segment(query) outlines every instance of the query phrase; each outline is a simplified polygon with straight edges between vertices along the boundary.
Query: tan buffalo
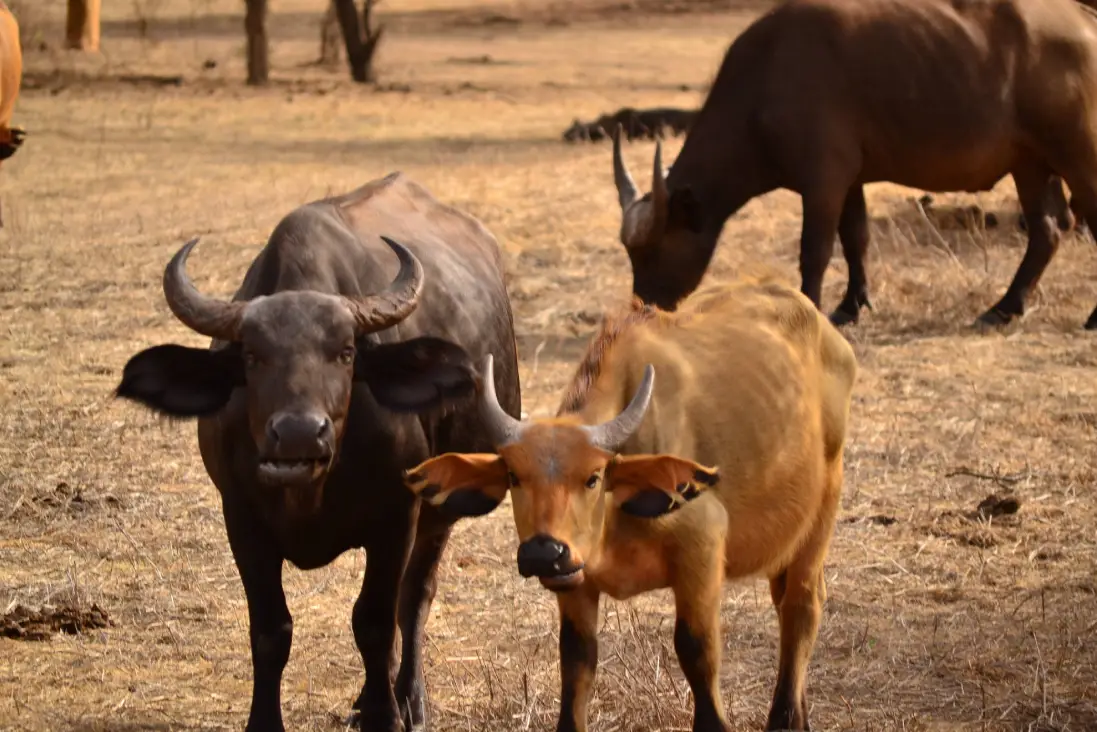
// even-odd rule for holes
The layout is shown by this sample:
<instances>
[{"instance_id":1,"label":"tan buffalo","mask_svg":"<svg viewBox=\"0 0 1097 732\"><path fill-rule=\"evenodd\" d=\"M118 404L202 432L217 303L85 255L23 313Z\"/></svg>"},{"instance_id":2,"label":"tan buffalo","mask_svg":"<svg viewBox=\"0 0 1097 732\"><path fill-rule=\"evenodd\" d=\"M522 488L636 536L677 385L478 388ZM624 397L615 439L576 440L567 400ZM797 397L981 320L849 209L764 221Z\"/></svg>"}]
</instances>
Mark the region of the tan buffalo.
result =
<instances>
[{"instance_id":1,"label":"tan buffalo","mask_svg":"<svg viewBox=\"0 0 1097 732\"><path fill-rule=\"evenodd\" d=\"M718 684L721 647L719 613L723 580L761 575L768 578L780 625L779 667L768 728L808 730L805 678L825 597L823 565L839 505L847 419L857 366L851 346L804 295L769 280L746 280L695 294L676 314L636 302L625 314L605 322L577 370L556 418L519 422L498 406L490 358L484 376L482 408L499 454L443 454L408 471L407 485L430 504L460 516L491 512L510 491L519 541L518 570L559 594L562 691L558 730L584 730L597 662L596 627L600 594L623 599L660 588L672 588L676 604L675 649L696 701L694 731L728 731Z\"/></svg>"},{"instance_id":2,"label":"tan buffalo","mask_svg":"<svg viewBox=\"0 0 1097 732\"><path fill-rule=\"evenodd\" d=\"M22 51L20 42L18 22L4 2L0 0L0 162L12 156L22 143L25 133L21 128L11 126L14 107L20 92L22 73Z\"/></svg>"},{"instance_id":3,"label":"tan buffalo","mask_svg":"<svg viewBox=\"0 0 1097 732\"><path fill-rule=\"evenodd\" d=\"M5 3L0 0L0 163L13 155L23 143L25 132L20 128L10 126L15 104L20 90L22 74L22 51L20 42L18 22ZM0 213L0 227L3 226L2 213Z\"/></svg>"},{"instance_id":4,"label":"tan buffalo","mask_svg":"<svg viewBox=\"0 0 1097 732\"><path fill-rule=\"evenodd\" d=\"M1029 245L1007 292L978 320L1000 325L1023 313L1026 296L1036 284L1058 248L1059 234L1051 216L1067 224L1061 181L1069 185L1074 210L1084 221L1097 221L1097 17L1074 0L787 0L760 17L731 44L706 99L669 174L657 162L652 192L641 199L617 151L614 174L623 211L621 238L632 262L635 295L669 310L700 283L726 220L753 198L782 187L798 193L804 205L800 252L801 289L817 306L837 232L850 273L845 296L831 317L837 323L852 323L869 300L864 258L870 236L863 185L884 180L926 191L983 191L1011 174L1028 227ZM1085 327L1097 328L1095 309Z\"/></svg>"}]
</instances>

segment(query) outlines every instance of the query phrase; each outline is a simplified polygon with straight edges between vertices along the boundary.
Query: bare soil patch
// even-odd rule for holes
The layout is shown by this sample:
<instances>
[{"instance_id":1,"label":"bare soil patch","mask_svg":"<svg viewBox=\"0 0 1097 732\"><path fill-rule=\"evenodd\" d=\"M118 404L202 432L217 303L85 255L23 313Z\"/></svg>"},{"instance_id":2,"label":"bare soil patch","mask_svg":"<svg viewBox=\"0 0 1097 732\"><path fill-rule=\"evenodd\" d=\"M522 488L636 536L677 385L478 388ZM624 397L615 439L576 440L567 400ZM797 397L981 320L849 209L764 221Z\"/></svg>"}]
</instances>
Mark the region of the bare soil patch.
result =
<instances>
[{"instance_id":1,"label":"bare soil patch","mask_svg":"<svg viewBox=\"0 0 1097 732\"><path fill-rule=\"evenodd\" d=\"M33 610L17 604L14 608L0 617L0 636L13 639L42 641L49 640L53 634L58 632L75 635L90 629L107 628L110 621L106 612L96 604L87 609L67 607Z\"/></svg>"}]
</instances>

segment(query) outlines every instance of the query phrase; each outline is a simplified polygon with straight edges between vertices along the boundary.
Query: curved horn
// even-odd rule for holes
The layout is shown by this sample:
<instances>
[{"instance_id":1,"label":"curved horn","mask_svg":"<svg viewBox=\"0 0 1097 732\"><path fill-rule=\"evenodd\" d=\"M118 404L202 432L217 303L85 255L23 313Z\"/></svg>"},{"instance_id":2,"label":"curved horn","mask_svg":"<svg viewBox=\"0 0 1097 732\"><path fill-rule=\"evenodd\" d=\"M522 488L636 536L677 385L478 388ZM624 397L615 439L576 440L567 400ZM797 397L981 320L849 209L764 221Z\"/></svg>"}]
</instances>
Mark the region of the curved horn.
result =
<instances>
[{"instance_id":1,"label":"curved horn","mask_svg":"<svg viewBox=\"0 0 1097 732\"><path fill-rule=\"evenodd\" d=\"M639 196L634 182L623 160L621 148L621 139L623 135L623 127L619 122L616 127L613 148L614 179L618 194L619 200L622 210L627 209Z\"/></svg>"},{"instance_id":2,"label":"curved horn","mask_svg":"<svg viewBox=\"0 0 1097 732\"><path fill-rule=\"evenodd\" d=\"M184 245L172 258L166 268L163 277L163 289L168 306L181 322L198 333L218 340L231 341L237 338L239 327L247 302L223 301L203 295L195 288L185 271L186 260L200 238L196 237Z\"/></svg>"},{"instance_id":3,"label":"curved horn","mask_svg":"<svg viewBox=\"0 0 1097 732\"><path fill-rule=\"evenodd\" d=\"M669 197L662 161L661 141L657 141L655 150L653 167L652 184L652 199L655 212L664 211Z\"/></svg>"},{"instance_id":4,"label":"curved horn","mask_svg":"<svg viewBox=\"0 0 1097 732\"><path fill-rule=\"evenodd\" d=\"M400 262L400 269L394 280L384 292L357 298L345 298L354 316L359 335L378 331L393 326L408 317L417 307L424 282L424 274L422 266L415 256L406 247L387 237L380 237L396 254Z\"/></svg>"},{"instance_id":5,"label":"curved horn","mask_svg":"<svg viewBox=\"0 0 1097 732\"><path fill-rule=\"evenodd\" d=\"M653 365L649 364L645 368L643 380L628 406L613 420L599 425L583 427L591 444L608 452L615 452L624 444L640 425L648 409L653 390L655 373Z\"/></svg>"},{"instance_id":6,"label":"curved horn","mask_svg":"<svg viewBox=\"0 0 1097 732\"><path fill-rule=\"evenodd\" d=\"M480 412L493 444L497 447L511 443L519 438L523 427L522 423L505 412L499 404L495 388L493 368L493 355L487 354L482 370L482 379Z\"/></svg>"}]
</instances>

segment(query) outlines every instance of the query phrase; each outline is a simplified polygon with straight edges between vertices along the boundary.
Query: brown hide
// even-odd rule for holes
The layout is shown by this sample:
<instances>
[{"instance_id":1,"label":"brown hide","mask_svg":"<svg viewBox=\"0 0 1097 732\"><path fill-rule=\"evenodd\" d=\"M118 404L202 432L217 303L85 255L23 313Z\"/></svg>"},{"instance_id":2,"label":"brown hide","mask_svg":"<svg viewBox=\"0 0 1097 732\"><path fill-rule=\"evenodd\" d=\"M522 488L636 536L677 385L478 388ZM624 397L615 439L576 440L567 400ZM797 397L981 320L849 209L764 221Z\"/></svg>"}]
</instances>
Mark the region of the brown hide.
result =
<instances>
[{"instance_id":1,"label":"brown hide","mask_svg":"<svg viewBox=\"0 0 1097 732\"><path fill-rule=\"evenodd\" d=\"M983 191L1012 174L1026 220L1040 222L1029 228L1029 248L1008 291L980 321L997 325L1023 313L1025 296L1039 280L1060 238L1048 216L1057 214L1049 189L1059 175L1071 189L1076 210L1085 220L1097 217L1097 22L1090 11L1070 0L788 0L758 19L731 44L708 96L659 194L625 204L626 219L655 222L653 226L623 226L622 238L633 265L635 294L668 309L699 284L726 219L752 198L781 187L802 195L801 289L818 307L824 273L838 233L851 272L846 295L833 317L837 323L853 322L868 299L864 260L869 235L862 185L884 180L928 191ZM1097 311L1086 326L1097 327Z\"/></svg>"},{"instance_id":2,"label":"brown hide","mask_svg":"<svg viewBox=\"0 0 1097 732\"><path fill-rule=\"evenodd\" d=\"M23 139L23 130L10 127L15 105L20 91L22 72L22 52L17 21L6 5L0 0L0 163L12 155L21 144Z\"/></svg>"},{"instance_id":3,"label":"brown hide","mask_svg":"<svg viewBox=\"0 0 1097 732\"><path fill-rule=\"evenodd\" d=\"M857 365L850 345L804 295L766 279L745 280L696 292L672 315L637 303L625 314L607 321L592 342L567 391L559 417L523 423L512 442L498 446L499 457L442 455L409 471L408 485L435 506L446 507L461 493L480 495L459 500L482 514L488 500L496 506L509 484L519 541L518 570L561 594L562 729L586 730L586 707L596 664L595 619L599 594L622 599L667 586L674 591L678 617L674 645L696 698L696 729L726 729L719 690L719 601L723 579L762 575L769 578L781 625L780 664L769 729L807 729L805 676L825 595L822 568L839 505L846 426ZM657 375L646 417L615 457L591 445L582 428L613 420L633 398L649 363Z\"/></svg>"}]
</instances>

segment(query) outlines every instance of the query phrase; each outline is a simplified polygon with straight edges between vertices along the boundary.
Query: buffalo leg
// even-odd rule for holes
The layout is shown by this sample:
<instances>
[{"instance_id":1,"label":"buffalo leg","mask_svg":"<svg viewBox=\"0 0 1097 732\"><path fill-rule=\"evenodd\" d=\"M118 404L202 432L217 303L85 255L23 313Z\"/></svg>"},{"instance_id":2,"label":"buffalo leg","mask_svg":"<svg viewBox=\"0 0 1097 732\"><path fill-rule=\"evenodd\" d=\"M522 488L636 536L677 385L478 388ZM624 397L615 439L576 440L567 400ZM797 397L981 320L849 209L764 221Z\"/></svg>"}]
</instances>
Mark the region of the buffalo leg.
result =
<instances>
[{"instance_id":1,"label":"buffalo leg","mask_svg":"<svg viewBox=\"0 0 1097 732\"><path fill-rule=\"evenodd\" d=\"M819 578L805 576L799 573L789 573L780 580L782 587L780 604L777 608L780 626L780 655L778 675L766 730L809 730L805 690L806 674L821 617L821 602L818 596Z\"/></svg>"},{"instance_id":2,"label":"buffalo leg","mask_svg":"<svg viewBox=\"0 0 1097 732\"><path fill-rule=\"evenodd\" d=\"M353 608L352 625L355 640L363 659L366 675L365 684L353 707L359 714L359 727L366 732L402 732L403 726L393 686L393 679L395 668L394 648L397 625L397 607L400 582L407 559L412 537L411 516L406 516L407 524L400 530L394 526L391 533L385 533L385 545L367 547L367 564L361 592Z\"/></svg>"},{"instance_id":3,"label":"buffalo leg","mask_svg":"<svg viewBox=\"0 0 1097 732\"><path fill-rule=\"evenodd\" d=\"M800 267L802 280L801 290L819 309L821 302L821 292L825 271L832 256L836 232L843 208L846 188L843 186L841 196L835 196L831 187L822 187L816 190L803 192L803 218L801 238Z\"/></svg>"},{"instance_id":4,"label":"buffalo leg","mask_svg":"<svg viewBox=\"0 0 1097 732\"><path fill-rule=\"evenodd\" d=\"M559 645L561 673L561 707L556 732L587 732L587 712L596 672L598 659L597 622L599 595L596 591L581 587L573 591L558 595L560 618Z\"/></svg>"},{"instance_id":5,"label":"buffalo leg","mask_svg":"<svg viewBox=\"0 0 1097 732\"><path fill-rule=\"evenodd\" d=\"M833 531L840 498L842 479L842 463L834 462L828 468L827 484L821 513L814 529L787 569L770 579L771 596L778 614L780 643L778 675L766 730L809 730L806 684L806 677L822 614L822 606L826 593L823 566Z\"/></svg>"},{"instance_id":6,"label":"buffalo leg","mask_svg":"<svg viewBox=\"0 0 1097 732\"><path fill-rule=\"evenodd\" d=\"M855 185L848 191L838 225L838 232L844 256L847 263L849 276L846 293L840 304L830 316L831 322L838 326L857 322L861 307L872 308L867 291L867 279L864 260L869 240L868 214L862 185Z\"/></svg>"},{"instance_id":7,"label":"buffalo leg","mask_svg":"<svg viewBox=\"0 0 1097 732\"><path fill-rule=\"evenodd\" d=\"M1060 232L1069 232L1077 226L1080 230L1085 224L1077 215L1073 202L1068 200L1063 185L1063 179L1058 176L1052 176L1048 182L1045 194L1046 211L1055 218ZM1023 213L1018 217L1018 227L1023 231L1027 231L1027 222Z\"/></svg>"},{"instance_id":8,"label":"buffalo leg","mask_svg":"<svg viewBox=\"0 0 1097 732\"><path fill-rule=\"evenodd\" d=\"M691 586L675 587L676 613L677 617L674 634L674 648L684 675L692 690L695 702L693 732L730 732L721 701L719 686L720 654L721 645L719 615L723 574L722 562L712 562L710 567L692 567L690 574ZM717 547L708 556L722 557Z\"/></svg>"},{"instance_id":9,"label":"buffalo leg","mask_svg":"<svg viewBox=\"0 0 1097 732\"><path fill-rule=\"evenodd\" d=\"M282 571L283 559L263 528L247 518L247 514L227 500L223 508L230 547L241 578L247 600L253 669L253 687L250 713L246 728L247 732L284 731L280 705L280 686L282 675L290 654L293 628L282 585Z\"/></svg>"},{"instance_id":10,"label":"buffalo leg","mask_svg":"<svg viewBox=\"0 0 1097 732\"><path fill-rule=\"evenodd\" d=\"M1092 176L1088 178L1073 179L1067 178L1073 194L1071 204L1075 209L1076 215L1082 223L1097 222L1097 176ZM1097 308L1095 308L1090 315L1084 326L1086 330L1097 330ZM1097 236L1097 230L1090 228L1090 233Z\"/></svg>"},{"instance_id":11,"label":"buffalo leg","mask_svg":"<svg viewBox=\"0 0 1097 732\"><path fill-rule=\"evenodd\" d=\"M402 658L395 689L398 702L404 713L404 720L409 729L425 728L427 724L427 697L422 667L424 630L437 587L437 573L440 561L451 532L452 522L442 518L435 509L423 503L421 507L414 545L401 585L398 615L402 642Z\"/></svg>"},{"instance_id":12,"label":"buffalo leg","mask_svg":"<svg viewBox=\"0 0 1097 732\"><path fill-rule=\"evenodd\" d=\"M1020 167L1012 172L1021 205L1028 227L1028 246L1012 282L1001 300L978 318L977 323L990 326L1003 325L1024 313L1025 300L1031 288L1037 284L1058 247L1060 235L1047 211L1047 194L1051 172L1041 164L1031 164Z\"/></svg>"}]
</instances>

